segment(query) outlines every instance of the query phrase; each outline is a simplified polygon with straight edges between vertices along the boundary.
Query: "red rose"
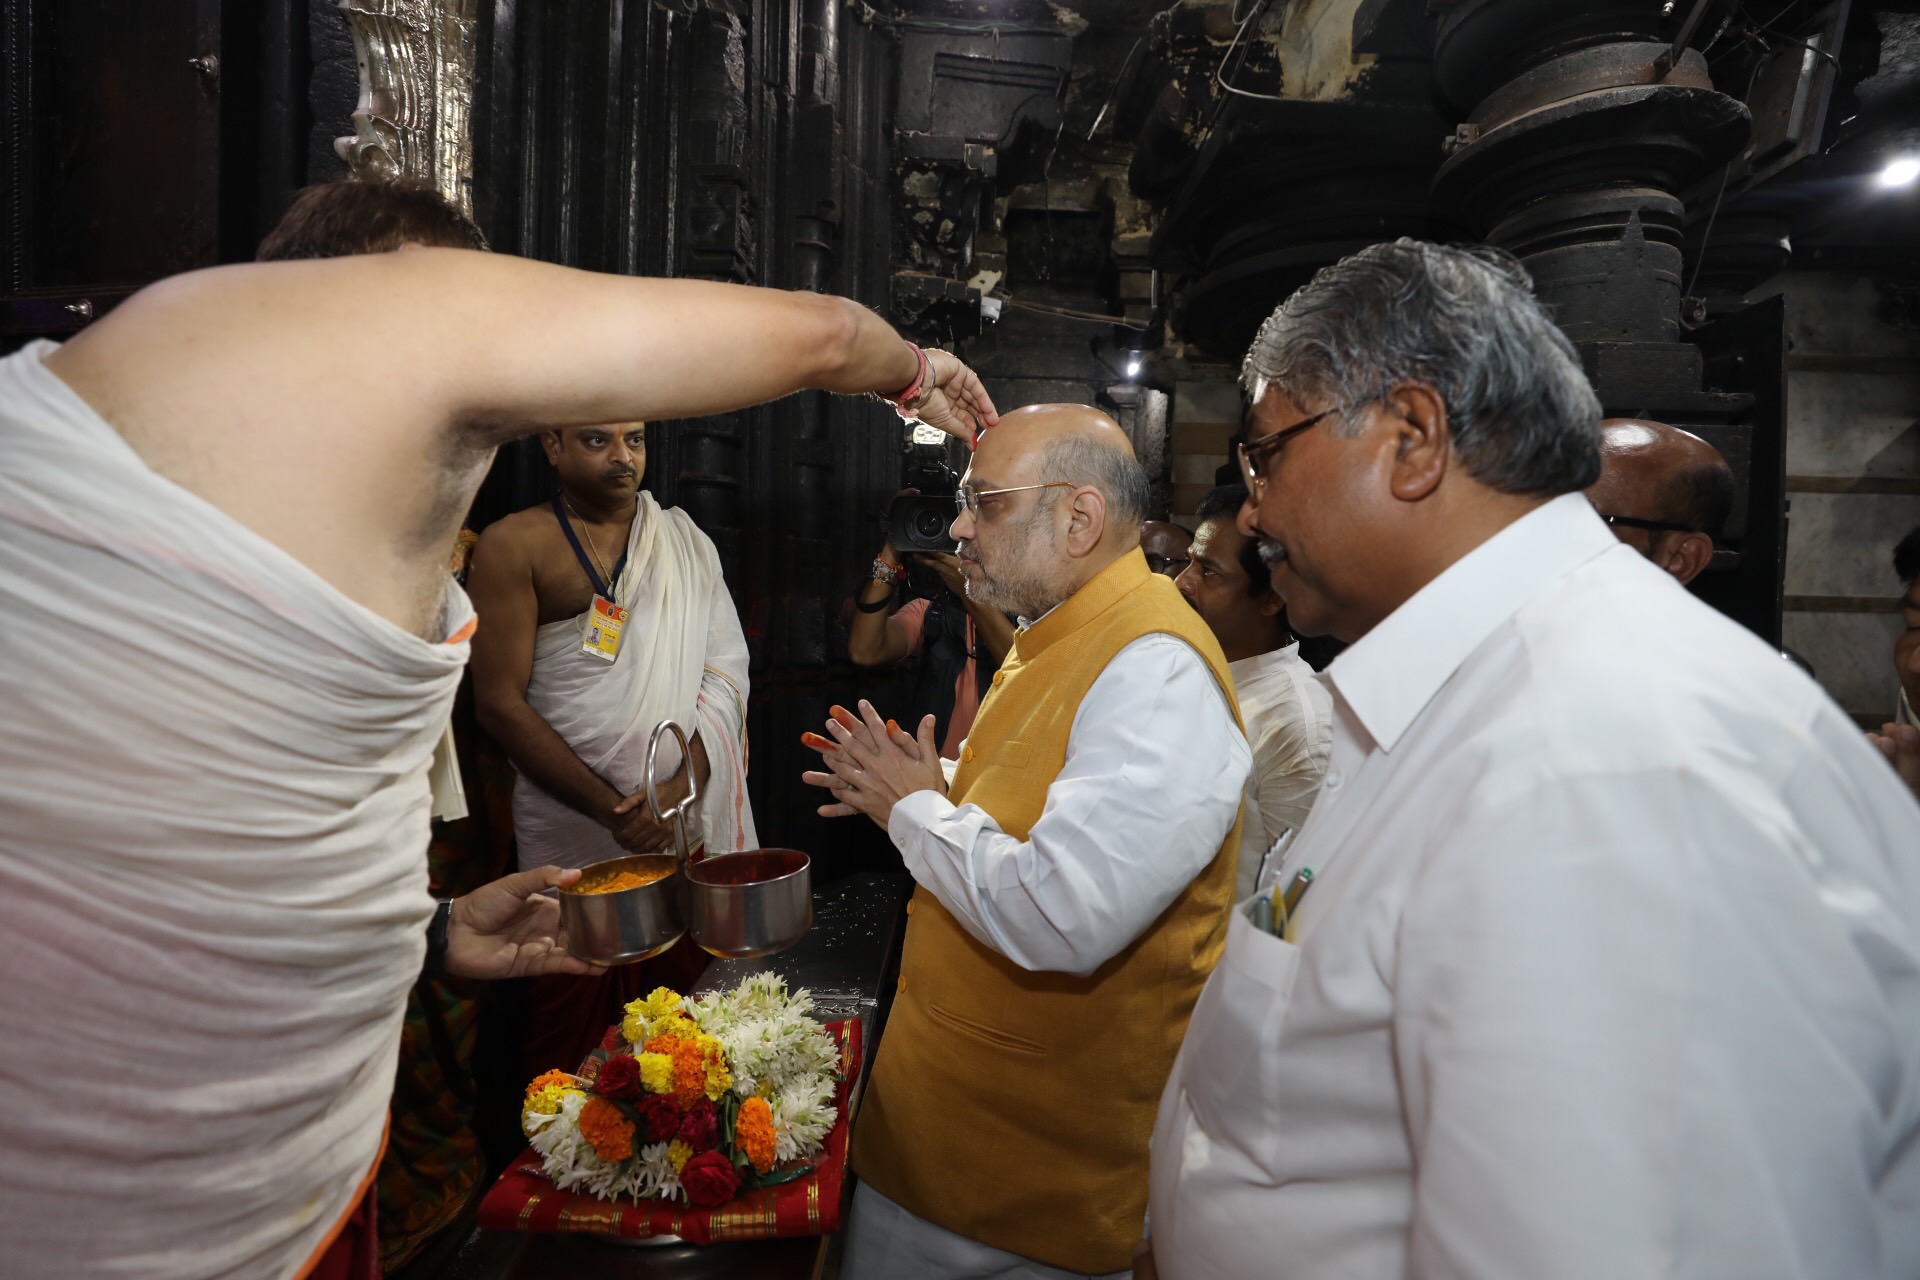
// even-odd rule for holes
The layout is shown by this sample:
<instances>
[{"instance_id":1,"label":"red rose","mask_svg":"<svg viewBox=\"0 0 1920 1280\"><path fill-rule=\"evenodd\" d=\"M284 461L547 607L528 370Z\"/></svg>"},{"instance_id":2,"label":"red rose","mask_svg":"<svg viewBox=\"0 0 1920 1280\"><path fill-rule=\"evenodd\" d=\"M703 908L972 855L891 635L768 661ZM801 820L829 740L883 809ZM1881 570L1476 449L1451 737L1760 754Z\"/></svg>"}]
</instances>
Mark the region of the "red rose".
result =
<instances>
[{"instance_id":1,"label":"red rose","mask_svg":"<svg viewBox=\"0 0 1920 1280\"><path fill-rule=\"evenodd\" d=\"M621 1050L626 1043L620 1027L616 1025L608 1029L600 1044L600 1048L611 1053Z\"/></svg>"},{"instance_id":2,"label":"red rose","mask_svg":"<svg viewBox=\"0 0 1920 1280\"><path fill-rule=\"evenodd\" d=\"M682 1119L676 1137L697 1152L712 1149L716 1144L718 1116L714 1104L706 1099L698 1099L687 1111Z\"/></svg>"},{"instance_id":3,"label":"red rose","mask_svg":"<svg viewBox=\"0 0 1920 1280\"><path fill-rule=\"evenodd\" d=\"M691 1204L700 1207L716 1207L724 1204L733 1198L739 1187L739 1176L730 1160L719 1152L710 1150L692 1156L681 1171L680 1179Z\"/></svg>"},{"instance_id":4,"label":"red rose","mask_svg":"<svg viewBox=\"0 0 1920 1280\"><path fill-rule=\"evenodd\" d=\"M681 1114L673 1094L658 1095L650 1094L641 1099L637 1105L641 1119L645 1122L648 1142L663 1142L672 1140L677 1133L681 1123Z\"/></svg>"},{"instance_id":5,"label":"red rose","mask_svg":"<svg viewBox=\"0 0 1920 1280\"><path fill-rule=\"evenodd\" d=\"M642 1089L639 1065L633 1057L623 1054L609 1057L600 1067L594 1087L596 1092L605 1097L613 1099L626 1099L636 1097Z\"/></svg>"}]
</instances>

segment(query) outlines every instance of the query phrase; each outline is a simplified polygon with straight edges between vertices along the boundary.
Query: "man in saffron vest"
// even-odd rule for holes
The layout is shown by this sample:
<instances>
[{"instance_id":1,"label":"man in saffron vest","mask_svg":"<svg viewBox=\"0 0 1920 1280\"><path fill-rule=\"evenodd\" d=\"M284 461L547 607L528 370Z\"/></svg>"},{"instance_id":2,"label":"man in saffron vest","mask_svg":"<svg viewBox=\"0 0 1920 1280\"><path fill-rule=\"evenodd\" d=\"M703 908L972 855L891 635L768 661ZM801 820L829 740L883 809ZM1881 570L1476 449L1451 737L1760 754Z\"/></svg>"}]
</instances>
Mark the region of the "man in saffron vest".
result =
<instances>
[{"instance_id":1,"label":"man in saffron vest","mask_svg":"<svg viewBox=\"0 0 1920 1280\"><path fill-rule=\"evenodd\" d=\"M1225 660L1213 635L1166 578L1151 574L1138 544L1148 485L1124 433L1092 408L1048 404L1015 411L983 436L959 495L955 526L969 594L1023 620L949 777L943 770L929 716L910 737L862 702L860 719L837 710L812 783L830 790L829 817L863 813L887 828L915 880L898 994L854 1132L853 1164L859 1176L842 1274L848 1279L1084 1276L1123 1272L1142 1222L1153 1111L1199 991L1221 950L1238 846L1238 801L1251 765Z\"/></svg>"}]
</instances>

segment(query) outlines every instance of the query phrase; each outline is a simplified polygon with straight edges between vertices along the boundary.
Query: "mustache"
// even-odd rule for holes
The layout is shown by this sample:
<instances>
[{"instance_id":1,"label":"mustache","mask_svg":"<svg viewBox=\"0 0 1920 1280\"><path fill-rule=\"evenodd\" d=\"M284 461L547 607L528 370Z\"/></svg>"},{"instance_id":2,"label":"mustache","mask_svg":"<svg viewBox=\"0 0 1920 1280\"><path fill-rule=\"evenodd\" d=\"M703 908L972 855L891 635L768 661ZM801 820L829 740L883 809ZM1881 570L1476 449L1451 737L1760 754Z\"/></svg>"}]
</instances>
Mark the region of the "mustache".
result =
<instances>
[{"instance_id":1,"label":"mustache","mask_svg":"<svg viewBox=\"0 0 1920 1280\"><path fill-rule=\"evenodd\" d=\"M1285 546L1276 539L1260 538L1257 545L1257 553L1262 564L1270 569L1288 558Z\"/></svg>"}]
</instances>

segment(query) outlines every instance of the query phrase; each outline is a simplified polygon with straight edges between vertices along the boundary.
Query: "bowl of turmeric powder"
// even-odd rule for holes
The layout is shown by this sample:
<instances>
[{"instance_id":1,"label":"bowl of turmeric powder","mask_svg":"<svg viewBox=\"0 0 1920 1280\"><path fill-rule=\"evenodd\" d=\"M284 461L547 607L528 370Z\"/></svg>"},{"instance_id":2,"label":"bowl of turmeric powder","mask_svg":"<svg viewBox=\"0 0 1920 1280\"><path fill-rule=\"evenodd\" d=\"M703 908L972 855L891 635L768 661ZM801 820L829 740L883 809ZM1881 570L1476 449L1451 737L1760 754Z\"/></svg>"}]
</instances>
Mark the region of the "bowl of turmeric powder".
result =
<instances>
[{"instance_id":1,"label":"bowl of turmeric powder","mask_svg":"<svg viewBox=\"0 0 1920 1280\"><path fill-rule=\"evenodd\" d=\"M662 953L684 934L683 886L676 856L669 854L643 854L614 859L587 866L579 880L558 892L568 951L593 963L610 965L633 963Z\"/></svg>"}]
</instances>

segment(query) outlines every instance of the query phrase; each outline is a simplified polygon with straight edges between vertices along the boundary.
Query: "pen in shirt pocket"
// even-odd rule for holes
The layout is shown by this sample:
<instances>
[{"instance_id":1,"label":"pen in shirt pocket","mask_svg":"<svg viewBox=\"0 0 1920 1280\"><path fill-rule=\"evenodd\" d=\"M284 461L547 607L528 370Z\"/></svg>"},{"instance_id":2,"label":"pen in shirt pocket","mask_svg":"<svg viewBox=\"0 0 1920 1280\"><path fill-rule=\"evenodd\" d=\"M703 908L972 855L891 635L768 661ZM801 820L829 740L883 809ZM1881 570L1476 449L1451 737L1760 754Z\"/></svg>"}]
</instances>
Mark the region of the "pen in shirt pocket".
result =
<instances>
[{"instance_id":1,"label":"pen in shirt pocket","mask_svg":"<svg viewBox=\"0 0 1920 1280\"><path fill-rule=\"evenodd\" d=\"M1254 923L1273 935L1292 942L1291 925L1299 905L1314 882L1314 871L1303 866L1283 890L1277 882L1256 904L1256 916Z\"/></svg>"}]
</instances>

